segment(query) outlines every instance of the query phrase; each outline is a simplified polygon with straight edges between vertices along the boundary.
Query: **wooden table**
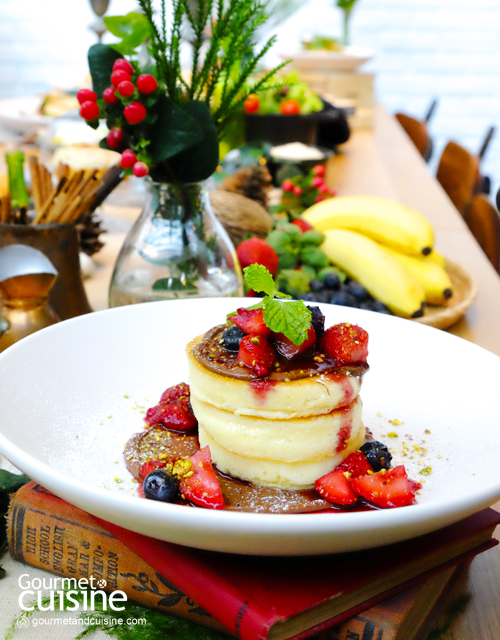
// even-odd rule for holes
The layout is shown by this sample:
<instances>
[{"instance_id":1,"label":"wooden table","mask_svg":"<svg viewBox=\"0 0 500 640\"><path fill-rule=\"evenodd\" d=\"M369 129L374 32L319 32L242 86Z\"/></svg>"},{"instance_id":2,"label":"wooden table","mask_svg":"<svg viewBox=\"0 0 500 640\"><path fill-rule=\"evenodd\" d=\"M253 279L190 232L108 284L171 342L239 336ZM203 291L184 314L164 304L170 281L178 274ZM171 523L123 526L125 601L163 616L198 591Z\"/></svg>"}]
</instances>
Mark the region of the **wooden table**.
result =
<instances>
[{"instance_id":1,"label":"wooden table","mask_svg":"<svg viewBox=\"0 0 500 640\"><path fill-rule=\"evenodd\" d=\"M448 258L458 263L470 273L479 289L477 299L465 317L448 331L473 342L500 356L500 330L497 325L500 314L500 278L488 261L467 228L463 220L429 170L396 120L383 109L378 108L375 129L359 129L354 131L349 142L342 146L342 153L330 161L327 173L328 184L337 188L340 195L373 195L397 200L422 212L433 225L436 235L436 248ZM472 565L466 588L472 598L464 614L459 617L446 637L449 640L500 640L500 545L476 558ZM95 309L105 308L107 285L109 281L111 264L123 238L123 234L110 234L108 244L98 257L101 263L98 273L88 282L87 289L90 301ZM124 211L107 208L106 215L121 216ZM128 211L130 221L137 216L138 210Z\"/></svg>"}]
</instances>

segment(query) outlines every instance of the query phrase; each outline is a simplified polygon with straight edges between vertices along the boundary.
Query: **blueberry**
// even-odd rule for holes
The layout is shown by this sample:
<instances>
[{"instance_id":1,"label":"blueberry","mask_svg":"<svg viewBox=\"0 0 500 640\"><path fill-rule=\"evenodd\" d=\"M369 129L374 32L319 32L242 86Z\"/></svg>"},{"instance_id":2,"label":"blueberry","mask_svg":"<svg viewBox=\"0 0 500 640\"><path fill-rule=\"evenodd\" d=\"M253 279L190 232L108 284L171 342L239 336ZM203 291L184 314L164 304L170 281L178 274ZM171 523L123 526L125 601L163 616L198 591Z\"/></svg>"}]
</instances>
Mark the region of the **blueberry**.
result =
<instances>
[{"instance_id":1,"label":"blueberry","mask_svg":"<svg viewBox=\"0 0 500 640\"><path fill-rule=\"evenodd\" d=\"M320 340L324 334L324 328L325 318L318 306L308 306L307 308L311 311L312 315L312 325L315 331L316 336L317 340Z\"/></svg>"},{"instance_id":2,"label":"blueberry","mask_svg":"<svg viewBox=\"0 0 500 640\"><path fill-rule=\"evenodd\" d=\"M309 283L309 287L311 291L316 292L322 291L324 287L324 283L316 279L312 279Z\"/></svg>"},{"instance_id":3,"label":"blueberry","mask_svg":"<svg viewBox=\"0 0 500 640\"><path fill-rule=\"evenodd\" d=\"M376 312L388 314L392 314L390 310L385 304L380 301L376 300L374 300L371 304L371 310Z\"/></svg>"},{"instance_id":4,"label":"blueberry","mask_svg":"<svg viewBox=\"0 0 500 640\"><path fill-rule=\"evenodd\" d=\"M343 306L354 307L359 307L358 302L354 296L350 293L344 289L342 289L334 294L331 300L331 304L334 304Z\"/></svg>"},{"instance_id":5,"label":"blueberry","mask_svg":"<svg viewBox=\"0 0 500 640\"><path fill-rule=\"evenodd\" d=\"M298 298L301 299L306 302L315 302L317 297L317 295L311 292L309 292L305 293L299 294Z\"/></svg>"},{"instance_id":6,"label":"blueberry","mask_svg":"<svg viewBox=\"0 0 500 640\"><path fill-rule=\"evenodd\" d=\"M360 302L365 301L369 296L369 295L365 287L358 282L353 280L351 280L345 287L347 291L351 294Z\"/></svg>"},{"instance_id":7,"label":"blueberry","mask_svg":"<svg viewBox=\"0 0 500 640\"><path fill-rule=\"evenodd\" d=\"M314 301L322 303L329 303L331 298L331 294L329 292L325 291L322 291L314 293Z\"/></svg>"},{"instance_id":8,"label":"blueberry","mask_svg":"<svg viewBox=\"0 0 500 640\"><path fill-rule=\"evenodd\" d=\"M147 475L143 484L144 493L147 498L154 500L166 502L172 502L176 500L178 496L178 489L177 482L174 477L170 475L163 469L156 469Z\"/></svg>"},{"instance_id":9,"label":"blueberry","mask_svg":"<svg viewBox=\"0 0 500 640\"><path fill-rule=\"evenodd\" d=\"M339 276L337 273L328 273L325 277L323 281L325 288L331 289L333 290L337 290L340 288L341 284Z\"/></svg>"},{"instance_id":10,"label":"blueberry","mask_svg":"<svg viewBox=\"0 0 500 640\"><path fill-rule=\"evenodd\" d=\"M386 445L378 441L373 440L367 442L360 447L360 451L364 452L370 464L375 472L379 472L382 468L390 470L392 457Z\"/></svg>"},{"instance_id":11,"label":"blueberry","mask_svg":"<svg viewBox=\"0 0 500 640\"><path fill-rule=\"evenodd\" d=\"M232 351L238 351L242 339L245 335L245 333L240 327L234 326L224 331L223 336L222 334L223 345L227 350Z\"/></svg>"}]
</instances>

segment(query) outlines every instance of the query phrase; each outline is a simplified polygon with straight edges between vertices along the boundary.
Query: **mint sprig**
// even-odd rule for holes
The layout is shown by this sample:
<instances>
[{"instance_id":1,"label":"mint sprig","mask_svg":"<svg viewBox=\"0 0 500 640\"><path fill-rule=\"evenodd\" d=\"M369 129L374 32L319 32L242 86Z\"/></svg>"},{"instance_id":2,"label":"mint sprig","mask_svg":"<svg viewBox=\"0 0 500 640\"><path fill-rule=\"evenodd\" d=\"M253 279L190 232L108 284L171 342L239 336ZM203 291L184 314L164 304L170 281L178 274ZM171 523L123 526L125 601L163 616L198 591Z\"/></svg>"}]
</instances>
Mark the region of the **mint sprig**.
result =
<instances>
[{"instance_id":1,"label":"mint sprig","mask_svg":"<svg viewBox=\"0 0 500 640\"><path fill-rule=\"evenodd\" d=\"M300 345L306 340L311 324L311 311L307 308L302 300L290 300L291 296L282 293L276 290L274 281L271 274L263 265L253 264L243 269L246 285L251 289L265 294L261 302L254 305L249 309L263 308L264 322L271 331L283 334L296 345ZM235 313L227 315L229 317Z\"/></svg>"}]
</instances>

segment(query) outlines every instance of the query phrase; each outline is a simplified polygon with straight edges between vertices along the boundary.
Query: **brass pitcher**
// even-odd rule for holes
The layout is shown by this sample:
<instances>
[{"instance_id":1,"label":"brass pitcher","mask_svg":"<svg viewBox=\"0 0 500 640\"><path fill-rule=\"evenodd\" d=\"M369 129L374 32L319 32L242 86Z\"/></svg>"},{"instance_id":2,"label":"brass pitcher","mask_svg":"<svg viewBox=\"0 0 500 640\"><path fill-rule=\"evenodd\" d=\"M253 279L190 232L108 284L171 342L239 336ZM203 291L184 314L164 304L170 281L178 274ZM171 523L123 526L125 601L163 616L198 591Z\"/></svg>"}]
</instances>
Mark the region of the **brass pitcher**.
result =
<instances>
[{"instance_id":1,"label":"brass pitcher","mask_svg":"<svg viewBox=\"0 0 500 640\"><path fill-rule=\"evenodd\" d=\"M60 320L48 301L49 293L57 278L57 272L52 264L43 253L31 247L19 244L15 244L0 249L0 295L2 299L3 307L0 314L0 352L25 337Z\"/></svg>"}]
</instances>

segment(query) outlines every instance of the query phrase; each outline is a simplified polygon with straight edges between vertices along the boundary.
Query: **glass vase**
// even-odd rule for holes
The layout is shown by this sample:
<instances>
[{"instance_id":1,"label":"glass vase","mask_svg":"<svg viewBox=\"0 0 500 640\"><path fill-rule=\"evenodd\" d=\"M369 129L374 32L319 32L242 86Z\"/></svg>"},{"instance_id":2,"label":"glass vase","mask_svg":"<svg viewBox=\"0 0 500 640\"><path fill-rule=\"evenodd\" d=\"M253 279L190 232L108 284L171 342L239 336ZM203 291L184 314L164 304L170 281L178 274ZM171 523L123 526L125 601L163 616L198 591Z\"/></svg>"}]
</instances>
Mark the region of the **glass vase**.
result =
<instances>
[{"instance_id":1,"label":"glass vase","mask_svg":"<svg viewBox=\"0 0 500 640\"><path fill-rule=\"evenodd\" d=\"M182 184L156 183L147 179L146 198L142 212L127 236L117 259L111 281L109 293L109 306L114 307L144 302L196 297L243 296L243 279L233 244L223 227L212 211L208 195L202 183Z\"/></svg>"}]
</instances>

